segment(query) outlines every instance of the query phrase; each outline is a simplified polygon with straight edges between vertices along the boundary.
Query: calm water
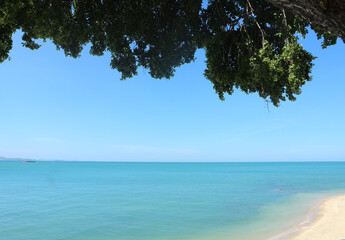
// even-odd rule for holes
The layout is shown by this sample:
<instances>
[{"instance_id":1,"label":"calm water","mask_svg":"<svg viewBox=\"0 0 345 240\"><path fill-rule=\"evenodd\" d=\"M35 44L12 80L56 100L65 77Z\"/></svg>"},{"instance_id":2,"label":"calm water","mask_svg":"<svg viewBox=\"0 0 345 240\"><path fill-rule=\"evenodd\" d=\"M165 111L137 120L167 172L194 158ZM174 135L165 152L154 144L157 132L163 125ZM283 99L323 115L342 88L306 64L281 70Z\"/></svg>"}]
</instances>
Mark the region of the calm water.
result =
<instances>
[{"instance_id":1,"label":"calm water","mask_svg":"<svg viewBox=\"0 0 345 240\"><path fill-rule=\"evenodd\" d=\"M248 239L271 234L275 231L284 229L294 224L297 218L305 214L309 206L316 198L335 193L345 193L345 163L171 163L143 163L49 162L26 163L18 162L0 162L0 239L9 240L167 240L224 239L228 240L239 239Z\"/></svg>"}]
</instances>

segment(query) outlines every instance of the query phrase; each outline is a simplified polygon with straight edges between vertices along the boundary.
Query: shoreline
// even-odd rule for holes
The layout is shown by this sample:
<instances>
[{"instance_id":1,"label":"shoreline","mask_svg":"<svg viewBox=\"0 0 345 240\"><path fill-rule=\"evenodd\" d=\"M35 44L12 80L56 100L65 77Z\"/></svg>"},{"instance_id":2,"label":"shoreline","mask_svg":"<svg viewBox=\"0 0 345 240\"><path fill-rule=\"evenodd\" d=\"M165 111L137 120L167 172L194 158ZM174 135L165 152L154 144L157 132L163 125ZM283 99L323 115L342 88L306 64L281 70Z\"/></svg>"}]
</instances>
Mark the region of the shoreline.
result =
<instances>
[{"instance_id":1,"label":"shoreline","mask_svg":"<svg viewBox=\"0 0 345 240\"><path fill-rule=\"evenodd\" d=\"M345 239L345 195L344 194L340 195L335 195L324 198L319 200L313 204L304 219L293 227L287 230L268 239L269 240L312 240L316 239L320 240L341 239Z\"/></svg>"}]
</instances>

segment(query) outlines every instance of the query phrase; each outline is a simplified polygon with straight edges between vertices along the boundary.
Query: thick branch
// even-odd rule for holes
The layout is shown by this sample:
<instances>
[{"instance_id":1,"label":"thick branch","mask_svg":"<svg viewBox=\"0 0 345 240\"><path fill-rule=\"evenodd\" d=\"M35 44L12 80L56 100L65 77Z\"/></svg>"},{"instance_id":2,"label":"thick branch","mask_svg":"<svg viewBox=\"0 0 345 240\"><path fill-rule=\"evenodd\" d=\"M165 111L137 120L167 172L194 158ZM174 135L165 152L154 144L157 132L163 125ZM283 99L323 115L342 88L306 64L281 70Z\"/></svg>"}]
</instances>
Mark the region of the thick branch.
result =
<instances>
[{"instance_id":1,"label":"thick branch","mask_svg":"<svg viewBox=\"0 0 345 240\"><path fill-rule=\"evenodd\" d=\"M281 7L305 19L310 21L315 26L323 30L331 31L333 33L337 35L345 42L345 0L266 0L277 6Z\"/></svg>"}]
</instances>

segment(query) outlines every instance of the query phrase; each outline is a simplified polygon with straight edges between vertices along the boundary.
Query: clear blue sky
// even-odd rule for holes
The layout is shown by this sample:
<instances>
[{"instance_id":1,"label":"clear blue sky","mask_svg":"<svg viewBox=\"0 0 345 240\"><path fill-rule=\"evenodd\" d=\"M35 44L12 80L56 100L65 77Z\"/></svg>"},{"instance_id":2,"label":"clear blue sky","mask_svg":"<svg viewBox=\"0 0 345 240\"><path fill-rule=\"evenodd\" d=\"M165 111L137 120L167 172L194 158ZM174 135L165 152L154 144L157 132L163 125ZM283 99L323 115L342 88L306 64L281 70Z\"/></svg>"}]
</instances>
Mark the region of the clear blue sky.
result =
<instances>
[{"instance_id":1,"label":"clear blue sky","mask_svg":"<svg viewBox=\"0 0 345 240\"><path fill-rule=\"evenodd\" d=\"M141 161L308 161L330 160L334 161L345 160L345 58L345 46L342 42L323 50L313 34L309 34L302 44L317 57L313 71L313 81L306 84L296 102L283 102L279 108L270 106L268 110L265 102L255 94L247 95L239 91L221 102L215 93L210 82L203 77L205 66L204 51L197 51L195 62L178 68L174 77L170 80L159 80L150 78L148 71L140 69L137 77L120 82L120 74L109 66L110 54L100 57L89 56L87 46L79 59L65 58L63 51L57 51L51 43L44 43L41 49L34 51L21 47L20 35L16 34L10 60L0 64L0 156L30 158L48 160Z\"/></svg>"}]
</instances>

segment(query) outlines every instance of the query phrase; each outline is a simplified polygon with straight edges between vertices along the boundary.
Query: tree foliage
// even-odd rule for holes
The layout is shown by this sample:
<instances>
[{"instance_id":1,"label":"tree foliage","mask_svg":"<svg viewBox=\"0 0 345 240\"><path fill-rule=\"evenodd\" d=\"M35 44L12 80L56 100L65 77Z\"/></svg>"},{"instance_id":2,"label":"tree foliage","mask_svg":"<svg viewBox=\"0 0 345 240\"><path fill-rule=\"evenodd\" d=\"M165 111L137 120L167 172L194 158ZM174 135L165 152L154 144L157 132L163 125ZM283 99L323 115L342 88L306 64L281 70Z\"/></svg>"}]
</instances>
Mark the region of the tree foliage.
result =
<instances>
[{"instance_id":1,"label":"tree foliage","mask_svg":"<svg viewBox=\"0 0 345 240\"><path fill-rule=\"evenodd\" d=\"M36 50L41 46L36 43L37 39L50 39L59 50L63 50L66 56L78 57L85 45L90 44L90 54L99 56L108 50L111 54L110 66L122 73L122 80L136 75L138 66L148 69L151 76L155 78L169 78L173 76L176 67L194 60L195 51L199 48L206 49L207 65L205 75L214 85L215 90L223 100L225 93L232 94L236 87L247 93L257 92L260 96L278 106L280 101L295 100L305 82L311 80L311 72L313 56L298 43L298 36L305 36L311 24L294 15L263 0L209 0L207 7L203 9L201 0L45 0L2 0L0 4L0 63L9 58L9 53L12 47L12 34L19 29L23 32L23 46ZM311 26L317 33L318 37L324 39L322 47L336 43L336 36L329 32L318 30Z\"/></svg>"}]
</instances>

